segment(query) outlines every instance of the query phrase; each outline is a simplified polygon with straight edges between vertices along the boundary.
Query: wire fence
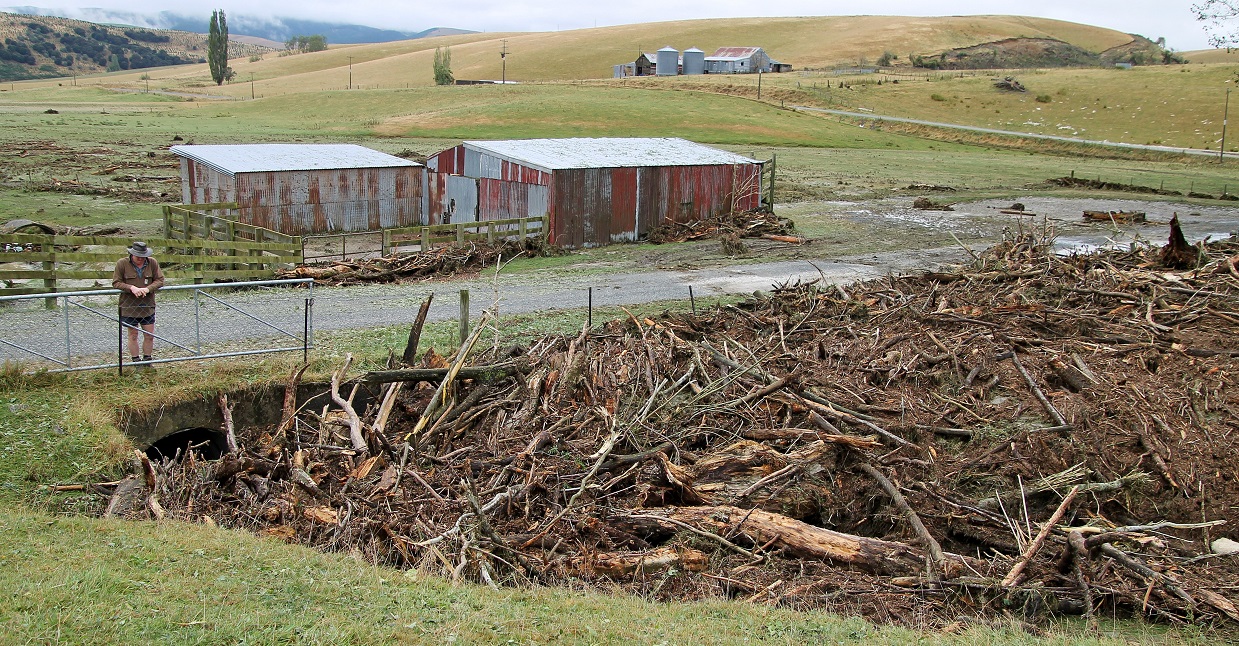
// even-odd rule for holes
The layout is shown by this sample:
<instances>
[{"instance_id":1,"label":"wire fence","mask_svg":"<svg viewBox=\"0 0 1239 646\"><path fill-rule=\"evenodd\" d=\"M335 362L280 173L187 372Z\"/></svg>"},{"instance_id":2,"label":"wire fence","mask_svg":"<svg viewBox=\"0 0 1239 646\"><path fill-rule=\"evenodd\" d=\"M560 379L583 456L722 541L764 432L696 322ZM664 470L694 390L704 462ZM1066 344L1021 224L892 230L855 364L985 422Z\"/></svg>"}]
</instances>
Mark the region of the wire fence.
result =
<instances>
[{"instance_id":1,"label":"wire fence","mask_svg":"<svg viewBox=\"0 0 1239 646\"><path fill-rule=\"evenodd\" d=\"M214 284L167 286L158 292L152 361L136 362L143 365L280 352L301 351L306 357L313 346L313 279L296 279ZM8 367L17 366L23 373L36 371L61 372L133 366L127 345L128 326L120 320L117 309L119 289L0 296L0 360ZM46 307L48 301L54 302L55 308Z\"/></svg>"}]
</instances>

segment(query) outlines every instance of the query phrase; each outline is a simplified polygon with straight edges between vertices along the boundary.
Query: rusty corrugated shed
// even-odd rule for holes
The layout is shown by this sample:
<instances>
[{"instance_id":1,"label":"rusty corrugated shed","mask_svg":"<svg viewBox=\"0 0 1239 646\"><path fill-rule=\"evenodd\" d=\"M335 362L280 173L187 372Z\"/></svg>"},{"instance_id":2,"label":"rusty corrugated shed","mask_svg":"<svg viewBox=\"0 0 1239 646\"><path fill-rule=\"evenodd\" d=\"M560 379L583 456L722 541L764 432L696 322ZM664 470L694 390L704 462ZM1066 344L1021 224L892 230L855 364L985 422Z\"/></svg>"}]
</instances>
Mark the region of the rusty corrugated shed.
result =
<instances>
[{"instance_id":1,"label":"rusty corrugated shed","mask_svg":"<svg viewBox=\"0 0 1239 646\"><path fill-rule=\"evenodd\" d=\"M170 151L184 158L193 160L226 174L305 170L354 169L419 166L414 162L355 144L245 144L241 145L178 145L170 147Z\"/></svg>"},{"instance_id":2,"label":"rusty corrugated shed","mask_svg":"<svg viewBox=\"0 0 1239 646\"><path fill-rule=\"evenodd\" d=\"M430 157L431 216L435 218L453 196L474 196L479 221L550 214L550 241L569 247L592 246L638 239L666 221L689 222L724 212L759 206L761 162L728 152L676 138L587 138L468 142ZM454 179L467 180L473 184L451 183Z\"/></svg>"},{"instance_id":3,"label":"rusty corrugated shed","mask_svg":"<svg viewBox=\"0 0 1239 646\"><path fill-rule=\"evenodd\" d=\"M575 168L604 168L660 166L687 166L729 164L755 164L760 162L737 154L678 138L566 138L490 141L467 141L462 145L466 150L465 168L460 173L469 176L505 179L500 174L502 167L489 160L507 161L544 171ZM476 162L468 153L472 151L478 156Z\"/></svg>"},{"instance_id":4,"label":"rusty corrugated shed","mask_svg":"<svg viewBox=\"0 0 1239 646\"><path fill-rule=\"evenodd\" d=\"M424 169L420 164L355 145L266 144L226 146L175 146L172 150L182 157L183 203L237 202L239 221L295 235L342 231L363 231L422 224L422 190Z\"/></svg>"}]
</instances>

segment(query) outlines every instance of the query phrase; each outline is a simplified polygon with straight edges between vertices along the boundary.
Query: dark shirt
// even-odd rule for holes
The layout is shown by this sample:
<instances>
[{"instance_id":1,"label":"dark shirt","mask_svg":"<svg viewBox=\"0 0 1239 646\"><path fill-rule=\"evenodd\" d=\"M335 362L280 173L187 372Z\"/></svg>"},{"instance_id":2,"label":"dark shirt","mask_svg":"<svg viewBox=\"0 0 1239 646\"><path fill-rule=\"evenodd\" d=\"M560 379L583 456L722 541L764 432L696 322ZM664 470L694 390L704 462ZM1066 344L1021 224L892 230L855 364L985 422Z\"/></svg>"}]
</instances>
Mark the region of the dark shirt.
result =
<instances>
[{"instance_id":1,"label":"dark shirt","mask_svg":"<svg viewBox=\"0 0 1239 646\"><path fill-rule=\"evenodd\" d=\"M112 284L116 288L122 290L119 301L119 312L122 317L145 317L153 314L155 307L155 291L164 286L165 280L158 262L153 258L147 258L143 267L139 269L129 256L118 260L114 271ZM135 297L126 286L145 287L150 290L144 297Z\"/></svg>"}]
</instances>

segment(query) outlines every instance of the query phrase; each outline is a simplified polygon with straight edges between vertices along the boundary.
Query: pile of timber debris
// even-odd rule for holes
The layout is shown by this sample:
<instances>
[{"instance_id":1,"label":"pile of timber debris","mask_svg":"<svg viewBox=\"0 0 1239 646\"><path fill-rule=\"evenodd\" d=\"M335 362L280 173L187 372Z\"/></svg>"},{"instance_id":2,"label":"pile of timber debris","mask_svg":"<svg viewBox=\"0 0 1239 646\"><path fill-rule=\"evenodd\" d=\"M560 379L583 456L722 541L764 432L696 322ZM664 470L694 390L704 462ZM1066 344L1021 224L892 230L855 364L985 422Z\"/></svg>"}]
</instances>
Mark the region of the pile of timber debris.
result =
<instances>
[{"instance_id":1,"label":"pile of timber debris","mask_svg":"<svg viewBox=\"0 0 1239 646\"><path fill-rule=\"evenodd\" d=\"M342 286L367 283L388 283L450 275L479 270L505 259L510 260L521 255L541 256L563 254L562 250L548 245L539 238L527 238L523 240L509 240L496 243L474 242L464 245L448 245L435 247L428 251L411 254L402 254L379 258L341 261L298 266L294 268L277 270L276 277L281 279L312 278L319 284Z\"/></svg>"},{"instance_id":2,"label":"pile of timber debris","mask_svg":"<svg viewBox=\"0 0 1239 646\"><path fill-rule=\"evenodd\" d=\"M758 238L798 244L806 242L804 238L796 234L794 223L791 219L778 217L772 212L761 210L748 211L722 214L702 220L683 222L668 221L651 229L648 235L648 241L656 244L718 238Z\"/></svg>"},{"instance_id":3,"label":"pile of timber debris","mask_svg":"<svg viewBox=\"0 0 1239 646\"><path fill-rule=\"evenodd\" d=\"M357 383L381 391L373 410L355 411L347 390L347 360L311 412L288 403L279 428L237 429L235 450L216 463L190 458L146 466L130 488L130 517L166 516L243 528L328 550L353 552L379 563L496 585L555 584L623 590L657 599L724 597L796 608L821 608L920 627L1003 617L1141 615L1169 623L1238 623L1234 516L1239 500L1239 406L1234 387L1239 329L1239 241L1201 247L1198 268L1171 272L1159 264L1159 249L1058 258L1043 235L1007 239L961 271L882 279L853 286L795 285L699 316L634 317L523 347L474 348L487 329L484 321L457 354L444 358L428 350L418 367L368 373Z\"/></svg>"}]
</instances>

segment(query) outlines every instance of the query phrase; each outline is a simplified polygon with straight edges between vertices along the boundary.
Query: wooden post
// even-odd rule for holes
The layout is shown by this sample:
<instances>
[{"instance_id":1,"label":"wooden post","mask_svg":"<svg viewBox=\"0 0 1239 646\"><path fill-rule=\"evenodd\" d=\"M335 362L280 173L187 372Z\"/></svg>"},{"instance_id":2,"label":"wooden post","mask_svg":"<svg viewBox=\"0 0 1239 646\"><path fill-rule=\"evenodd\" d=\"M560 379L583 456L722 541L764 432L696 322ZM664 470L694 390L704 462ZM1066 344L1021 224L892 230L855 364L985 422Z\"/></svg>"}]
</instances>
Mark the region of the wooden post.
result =
<instances>
[{"instance_id":1,"label":"wooden post","mask_svg":"<svg viewBox=\"0 0 1239 646\"><path fill-rule=\"evenodd\" d=\"M258 273L263 271L265 267L263 256L263 251L260 247L257 251L255 264L252 264L249 268L249 277L254 278ZM263 242L267 241L265 231L261 229L255 229L253 235L256 242Z\"/></svg>"},{"instance_id":2,"label":"wooden post","mask_svg":"<svg viewBox=\"0 0 1239 646\"><path fill-rule=\"evenodd\" d=\"M463 245L465 241L465 223L461 222L456 225L456 241L458 245Z\"/></svg>"},{"instance_id":3,"label":"wooden post","mask_svg":"<svg viewBox=\"0 0 1239 646\"><path fill-rule=\"evenodd\" d=\"M164 239L172 239L171 220L171 207L168 205L164 205L163 209Z\"/></svg>"},{"instance_id":4,"label":"wooden post","mask_svg":"<svg viewBox=\"0 0 1239 646\"><path fill-rule=\"evenodd\" d=\"M193 275L194 284L202 284L204 281L203 271L204 267L202 260L204 250L200 245L191 246L191 254L195 257L194 268L194 277ZM194 244L194 242L187 239L186 244Z\"/></svg>"},{"instance_id":5,"label":"wooden post","mask_svg":"<svg viewBox=\"0 0 1239 646\"><path fill-rule=\"evenodd\" d=\"M54 249L48 253L48 259L43 261L42 265L45 273L44 286L46 292L53 293L57 291L56 265L54 248L50 242L45 245ZM45 301L45 308L51 310L56 308L56 298L47 298ZM53 238L48 236L49 241Z\"/></svg>"},{"instance_id":6,"label":"wooden post","mask_svg":"<svg viewBox=\"0 0 1239 646\"><path fill-rule=\"evenodd\" d=\"M519 221L519 233L522 244L524 240L527 236L527 218L521 218Z\"/></svg>"},{"instance_id":7,"label":"wooden post","mask_svg":"<svg viewBox=\"0 0 1239 646\"><path fill-rule=\"evenodd\" d=\"M775 182L775 178L777 166L777 155L772 154L770 162L770 176L767 201L772 213L774 208Z\"/></svg>"},{"instance_id":8,"label":"wooden post","mask_svg":"<svg viewBox=\"0 0 1239 646\"><path fill-rule=\"evenodd\" d=\"M420 252L424 253L430 250L430 231L429 227L422 227L421 232Z\"/></svg>"},{"instance_id":9,"label":"wooden post","mask_svg":"<svg viewBox=\"0 0 1239 646\"><path fill-rule=\"evenodd\" d=\"M550 243L551 238L549 213L545 213L541 218L541 238L544 243Z\"/></svg>"},{"instance_id":10,"label":"wooden post","mask_svg":"<svg viewBox=\"0 0 1239 646\"><path fill-rule=\"evenodd\" d=\"M463 346L469 336L469 289L460 289L460 339Z\"/></svg>"},{"instance_id":11,"label":"wooden post","mask_svg":"<svg viewBox=\"0 0 1239 646\"><path fill-rule=\"evenodd\" d=\"M380 254L382 256L386 256L393 252L392 237L390 229L381 229L381 235L382 239L381 243L382 247Z\"/></svg>"},{"instance_id":12,"label":"wooden post","mask_svg":"<svg viewBox=\"0 0 1239 646\"><path fill-rule=\"evenodd\" d=\"M487 221L486 226L486 234L488 243L494 243L494 221Z\"/></svg>"},{"instance_id":13,"label":"wooden post","mask_svg":"<svg viewBox=\"0 0 1239 646\"><path fill-rule=\"evenodd\" d=\"M226 220L226 231L227 237L230 242L236 242L236 222L232 220ZM237 249L234 247L229 247L228 252L230 256L237 256ZM234 270L238 269L238 265L234 261L228 263L229 270Z\"/></svg>"}]
</instances>

